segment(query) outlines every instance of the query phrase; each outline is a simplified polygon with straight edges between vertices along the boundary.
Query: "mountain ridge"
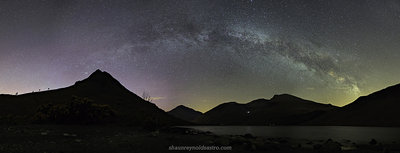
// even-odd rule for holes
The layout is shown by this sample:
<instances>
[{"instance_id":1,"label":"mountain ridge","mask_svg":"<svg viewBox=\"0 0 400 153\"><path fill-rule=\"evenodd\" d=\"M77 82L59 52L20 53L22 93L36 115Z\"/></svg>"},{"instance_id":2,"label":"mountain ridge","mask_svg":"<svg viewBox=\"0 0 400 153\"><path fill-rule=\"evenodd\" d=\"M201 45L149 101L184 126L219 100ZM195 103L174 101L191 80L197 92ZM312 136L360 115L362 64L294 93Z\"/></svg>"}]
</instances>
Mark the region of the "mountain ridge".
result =
<instances>
[{"instance_id":1,"label":"mountain ridge","mask_svg":"<svg viewBox=\"0 0 400 153\"><path fill-rule=\"evenodd\" d=\"M338 107L328 104L324 104L302 99L302 98L287 94L280 94L278 95L274 95L270 100L262 98L251 101L247 103L227 102L219 105L204 113L200 118L195 121L199 124L222 125L266 125L277 124L284 125L297 124L299 121L294 120L295 116L299 116L302 115L303 120L310 120L306 117L316 117L313 115L306 115L310 113L317 111L322 111L324 112Z\"/></svg>"},{"instance_id":2,"label":"mountain ridge","mask_svg":"<svg viewBox=\"0 0 400 153\"><path fill-rule=\"evenodd\" d=\"M39 106L46 104L64 104L70 102L73 96L88 98L102 105L109 105L117 110L121 117L120 121L126 124L134 124L138 125L146 122L153 121L165 124L187 124L182 120L208 125L347 125L370 126L400 126L400 119L396 118L400 115L397 110L400 106L400 84L393 85L365 96L361 96L354 101L342 107L338 107L330 104L325 104L312 101L288 94L276 94L269 99L261 98L253 100L247 103L228 102L220 104L206 112L202 113L186 106L180 105L168 112L160 109L154 104L144 100L134 93L125 88L120 82L107 72L98 69L86 78L76 82L72 85L67 87L51 90L16 95L0 94L0 117L10 115L26 117L32 116Z\"/></svg>"},{"instance_id":3,"label":"mountain ridge","mask_svg":"<svg viewBox=\"0 0 400 153\"><path fill-rule=\"evenodd\" d=\"M202 115L203 113L200 112L188 107L183 105L180 105L167 112L169 114L177 118L183 119L183 120L187 121L192 122Z\"/></svg>"},{"instance_id":4,"label":"mountain ridge","mask_svg":"<svg viewBox=\"0 0 400 153\"><path fill-rule=\"evenodd\" d=\"M75 96L78 97L88 98L94 101L95 103L103 105L108 105L117 111L118 115L118 123L133 125L143 125L152 122L159 124L171 125L178 124L186 124L186 122L171 116L151 102L146 101L127 89L109 73L97 70L88 77L82 80L78 81L73 85L66 87L53 90L31 93L15 96L0 96L0 116L8 115L19 116L26 119L34 115L37 110L41 105L52 104L65 104L71 101Z\"/></svg>"},{"instance_id":5,"label":"mountain ridge","mask_svg":"<svg viewBox=\"0 0 400 153\"><path fill-rule=\"evenodd\" d=\"M400 119L397 117L400 116L398 109L400 106L400 84L396 84L372 93L368 95L359 97L351 103L340 108L320 116L304 124L321 125L338 125L369 126L400 126Z\"/></svg>"}]
</instances>

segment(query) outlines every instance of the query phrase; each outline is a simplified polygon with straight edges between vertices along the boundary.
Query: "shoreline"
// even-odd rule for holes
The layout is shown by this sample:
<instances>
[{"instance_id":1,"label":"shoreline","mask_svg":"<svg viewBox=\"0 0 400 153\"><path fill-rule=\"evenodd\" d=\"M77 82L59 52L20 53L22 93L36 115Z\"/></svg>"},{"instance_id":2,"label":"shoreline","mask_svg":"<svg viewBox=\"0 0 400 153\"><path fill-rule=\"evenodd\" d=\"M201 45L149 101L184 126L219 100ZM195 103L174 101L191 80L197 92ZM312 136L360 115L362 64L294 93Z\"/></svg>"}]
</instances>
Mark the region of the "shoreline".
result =
<instances>
[{"instance_id":1,"label":"shoreline","mask_svg":"<svg viewBox=\"0 0 400 153\"><path fill-rule=\"evenodd\" d=\"M215 146L230 146L233 150L225 150L224 152L263 152L267 151L272 153L285 152L292 152L296 153L305 152L381 152L387 151L396 152L400 152L400 146L398 143L390 144L386 144L378 141L374 144L363 144L353 143L350 139L345 143L330 139L326 140L315 140L303 139L260 137L249 134L239 135L217 135L213 133L189 128L172 127L168 127L152 130L131 126L120 126L108 125L110 126L94 125L87 126L81 125L1 125L0 136L4 139L0 140L0 152L27 152L38 153L49 152L70 153L97 152L95 153L118 152L124 153L133 152L160 152L179 151L177 150L168 150L170 146L197 146L202 145L206 147ZM222 152L214 150L210 152Z\"/></svg>"}]
</instances>

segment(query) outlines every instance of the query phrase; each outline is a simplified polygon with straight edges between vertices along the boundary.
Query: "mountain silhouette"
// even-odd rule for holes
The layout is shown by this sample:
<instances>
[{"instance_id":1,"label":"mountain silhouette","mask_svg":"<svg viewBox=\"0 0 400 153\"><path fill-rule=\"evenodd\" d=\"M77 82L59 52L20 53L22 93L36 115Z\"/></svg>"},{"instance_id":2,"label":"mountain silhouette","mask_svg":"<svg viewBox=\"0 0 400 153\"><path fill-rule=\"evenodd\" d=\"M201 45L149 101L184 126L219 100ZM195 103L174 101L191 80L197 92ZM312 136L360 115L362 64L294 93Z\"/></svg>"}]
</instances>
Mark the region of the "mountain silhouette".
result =
<instances>
[{"instance_id":1,"label":"mountain silhouette","mask_svg":"<svg viewBox=\"0 0 400 153\"><path fill-rule=\"evenodd\" d=\"M287 94L282 94L280 95L274 95L270 100L264 99L260 99L254 100L246 104L241 104L234 102L230 102L219 105L216 107L205 113L200 118L195 121L200 124L219 125L292 125L301 123L312 119L325 112L333 109L337 107L329 104L323 104L303 99Z\"/></svg>"},{"instance_id":2,"label":"mountain silhouette","mask_svg":"<svg viewBox=\"0 0 400 153\"><path fill-rule=\"evenodd\" d=\"M32 117L42 105L51 104L66 104L73 101L74 97L79 97L91 99L97 104L105 105L109 106L116 111L117 117L116 122L120 124L137 125L155 124L164 125L180 125L189 124L187 121L193 122L198 124L213 125L341 125L364 126L400 126L399 112L400 104L400 84L395 85L373 93L367 96L363 96L351 103L342 107L338 107L328 104L323 104L303 99L292 95L286 94L275 95L270 99L257 99L245 104L230 102L221 104L203 114L185 106L181 105L175 108L167 113L159 108L154 104L144 100L126 88L110 74L101 70L97 70L87 78L77 82L71 86L54 90L30 93L19 95L0 95L0 121L11 116L13 121L29 122Z\"/></svg>"},{"instance_id":3,"label":"mountain silhouette","mask_svg":"<svg viewBox=\"0 0 400 153\"><path fill-rule=\"evenodd\" d=\"M341 125L364 126L400 126L400 110L399 112L400 104L400 84L396 84L398 85L391 86L379 91L373 93L369 95L360 97L353 102L339 109L336 109L330 112L320 116L307 123L317 125Z\"/></svg>"},{"instance_id":4,"label":"mountain silhouette","mask_svg":"<svg viewBox=\"0 0 400 153\"><path fill-rule=\"evenodd\" d=\"M169 115L154 104L144 100L143 99L127 89L117 80L108 73L100 70L97 70L87 78L81 81L77 81L74 85L64 88L53 90L25 94L16 96L12 95L0 95L0 116L17 116L26 120L30 117L35 114L39 106L46 104L64 104L70 102L74 96L87 98L93 100L96 104L108 105L116 111L118 117L117 122L122 124L137 125L142 125L151 122L162 125L184 124L186 122Z\"/></svg>"},{"instance_id":5,"label":"mountain silhouette","mask_svg":"<svg viewBox=\"0 0 400 153\"><path fill-rule=\"evenodd\" d=\"M202 115L202 113L191 108L187 107L183 105L179 105L167 113L169 114L177 118L178 118L182 119L186 121L193 122Z\"/></svg>"}]
</instances>

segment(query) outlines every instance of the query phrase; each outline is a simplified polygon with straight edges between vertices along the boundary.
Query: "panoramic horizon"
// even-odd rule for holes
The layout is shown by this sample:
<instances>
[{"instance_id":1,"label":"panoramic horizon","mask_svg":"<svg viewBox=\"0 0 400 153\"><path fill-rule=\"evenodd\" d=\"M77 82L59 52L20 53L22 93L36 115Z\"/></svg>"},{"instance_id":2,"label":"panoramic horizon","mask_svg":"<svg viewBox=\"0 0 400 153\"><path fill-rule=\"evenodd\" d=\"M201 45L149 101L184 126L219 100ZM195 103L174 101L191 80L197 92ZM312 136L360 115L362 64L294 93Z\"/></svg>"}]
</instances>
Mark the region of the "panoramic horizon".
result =
<instances>
[{"instance_id":1,"label":"panoramic horizon","mask_svg":"<svg viewBox=\"0 0 400 153\"><path fill-rule=\"evenodd\" d=\"M262 97L260 98L255 98L249 101L245 102L232 101L226 102L217 103L217 104L208 110L204 111L202 111L194 109L195 111L199 111L202 113L209 111L219 105L231 102L236 102L242 104L246 104L252 101L262 99L268 99L266 100L272 99L276 96L289 95L306 100L310 100L308 99L285 93L281 93L279 94L274 94L273 97L269 98ZM16 96L33 93L49 91L57 90L62 89L76 85L77 82L82 81L88 79L97 72L98 73L107 73L109 74L108 72L98 69L92 73L85 78L80 80L78 80L72 85L64 87L61 87L53 89L48 88L47 90L35 91L30 92L26 93L18 93L14 95ZM133 93L140 97L150 102L153 102L154 98L158 98L156 97L151 97L145 90L142 96L137 93ZM186 105L180 104L178 104L178 105L169 110L164 110L166 109L160 108L162 109L166 112L170 111L178 107L179 106L184 106L190 108L192 107ZM396 84L383 88L385 89L394 86L398 85L400 84ZM0 93L0 95L13 95L11 94L4 94ZM312 101L314 102L323 104L323 103L316 101ZM379 91L374 91L375 92L369 93L371 94ZM123 85L122 83L117 80L115 81L117 81ZM348 103L350 104L354 101L350 102ZM378 90L380 91L384 89L382 89ZM368 96L366 95L361 95L364 96ZM343 106L339 106L337 107L341 107ZM112 75L112 74L109 75L113 76ZM337 105L332 105L335 106Z\"/></svg>"},{"instance_id":2,"label":"panoramic horizon","mask_svg":"<svg viewBox=\"0 0 400 153\"><path fill-rule=\"evenodd\" d=\"M69 152L79 153L188 152L192 151L238 153L248 152L257 153L396 153L400 152L400 0L158 0L0 0L0 137L0 152L26 153Z\"/></svg>"},{"instance_id":3,"label":"panoramic horizon","mask_svg":"<svg viewBox=\"0 0 400 153\"><path fill-rule=\"evenodd\" d=\"M305 99L337 106L345 106L360 97L399 83L400 69L398 69L400 54L400 3L395 0L381 1L377 0L365 1L270 1L248 0L224 1L103 1L0 1L0 94L19 94L63 88L87 77L97 69L107 71L127 88L139 96L144 92L148 93L158 107L168 111L179 105L184 105L199 111L204 112L224 102L246 103L259 98L269 99L275 94L290 94Z\"/></svg>"}]
</instances>

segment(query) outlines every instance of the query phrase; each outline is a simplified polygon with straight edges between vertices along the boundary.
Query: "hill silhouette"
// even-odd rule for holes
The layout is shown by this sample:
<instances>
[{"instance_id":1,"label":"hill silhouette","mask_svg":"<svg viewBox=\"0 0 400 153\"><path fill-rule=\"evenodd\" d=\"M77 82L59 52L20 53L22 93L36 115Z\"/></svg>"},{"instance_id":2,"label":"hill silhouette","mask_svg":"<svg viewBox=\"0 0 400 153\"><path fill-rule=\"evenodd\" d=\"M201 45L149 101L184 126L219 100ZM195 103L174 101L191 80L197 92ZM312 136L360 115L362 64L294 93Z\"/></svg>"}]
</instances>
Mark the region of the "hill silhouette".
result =
<instances>
[{"instance_id":1,"label":"hill silhouette","mask_svg":"<svg viewBox=\"0 0 400 153\"><path fill-rule=\"evenodd\" d=\"M167 113L175 117L182 119L186 121L193 122L203 114L204 113L202 113L191 108L187 107L183 105L180 105L176 107Z\"/></svg>"},{"instance_id":2,"label":"hill silhouette","mask_svg":"<svg viewBox=\"0 0 400 153\"><path fill-rule=\"evenodd\" d=\"M116 111L117 117L117 122L121 124L138 125L152 124L163 125L169 125L184 124L185 122L169 115L154 104L144 100L124 87L121 83L114 78L109 73L97 70L87 78L81 81L77 81L74 85L64 88L54 90L25 94L16 96L12 95L0 95L0 116L14 116L19 119L23 120L23 122L27 122L40 106L46 104L65 104L70 102L75 97L81 97L91 99L97 104L107 105Z\"/></svg>"},{"instance_id":3,"label":"hill silhouette","mask_svg":"<svg viewBox=\"0 0 400 153\"><path fill-rule=\"evenodd\" d=\"M400 126L399 112L400 102L400 84L395 85L373 93L367 96L363 96L351 103L343 107L338 107L328 104L323 104L303 99L292 95L286 94L275 95L270 99L257 99L245 104L230 102L221 104L203 114L185 106L181 105L172 110L167 113L159 108L154 104L144 100L124 87L121 83L108 73L100 70L97 70L87 78L77 82L73 85L68 87L52 90L18 95L0 95L0 123L6 121L29 123L41 107L42 111L45 105L50 104L56 107L68 105L78 97L85 99L89 99L95 103L94 108L98 109L109 108L108 112L115 110L116 118L115 122L119 124L138 125L179 125L190 124L186 121L207 125L341 125L364 126Z\"/></svg>"},{"instance_id":4,"label":"hill silhouette","mask_svg":"<svg viewBox=\"0 0 400 153\"><path fill-rule=\"evenodd\" d=\"M270 100L264 99L260 99L254 100L246 104L241 104L234 102L230 102L219 105L216 107L205 113L200 118L196 120L196 123L202 124L219 125L293 125L301 123L310 120L323 113L331 110L338 107L327 104L323 104L303 99L287 94L283 94L279 95L274 95Z\"/></svg>"},{"instance_id":5,"label":"hill silhouette","mask_svg":"<svg viewBox=\"0 0 400 153\"><path fill-rule=\"evenodd\" d=\"M353 102L339 109L336 109L330 112L320 116L307 123L307 124L322 125L341 125L364 126L400 126L400 110L399 112L400 104L400 84L397 84L373 93L369 95L360 97Z\"/></svg>"}]
</instances>

